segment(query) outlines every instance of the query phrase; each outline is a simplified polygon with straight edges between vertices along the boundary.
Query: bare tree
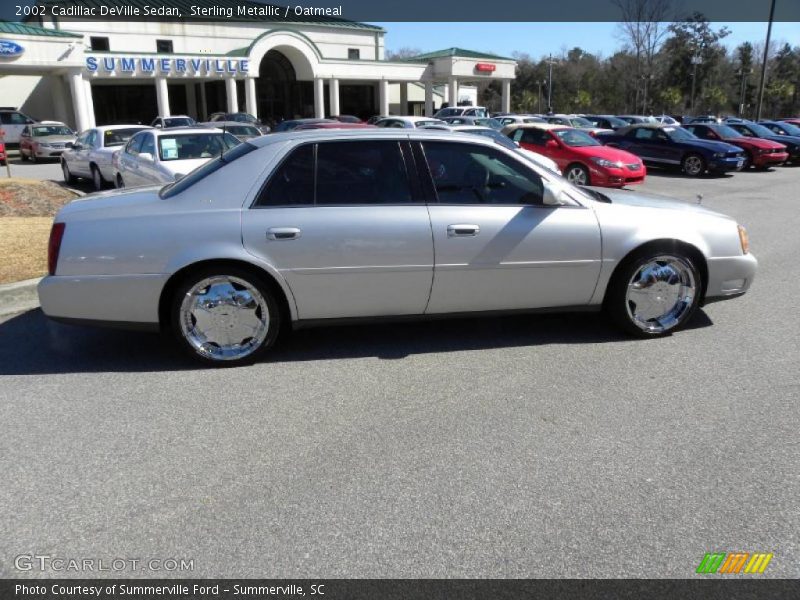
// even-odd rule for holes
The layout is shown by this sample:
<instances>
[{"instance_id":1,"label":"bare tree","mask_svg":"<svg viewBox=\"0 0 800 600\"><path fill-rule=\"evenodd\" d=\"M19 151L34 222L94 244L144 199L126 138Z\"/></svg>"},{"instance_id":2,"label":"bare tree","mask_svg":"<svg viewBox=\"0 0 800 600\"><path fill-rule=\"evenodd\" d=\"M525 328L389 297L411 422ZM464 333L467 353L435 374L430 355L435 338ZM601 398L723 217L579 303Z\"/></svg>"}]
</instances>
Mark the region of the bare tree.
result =
<instances>
[{"instance_id":1,"label":"bare tree","mask_svg":"<svg viewBox=\"0 0 800 600\"><path fill-rule=\"evenodd\" d=\"M405 59L412 58L423 53L419 48L406 47L402 47L395 51L391 50L386 50L385 54L386 60L401 60Z\"/></svg>"},{"instance_id":2,"label":"bare tree","mask_svg":"<svg viewBox=\"0 0 800 600\"><path fill-rule=\"evenodd\" d=\"M639 86L643 83L646 90L648 82L654 75L654 60L668 32L669 21L673 20L672 15L672 0L611 0L620 9L622 20L619 24L622 38L635 57L636 73L637 105L639 94ZM642 105L646 108L647 98L645 97Z\"/></svg>"}]
</instances>

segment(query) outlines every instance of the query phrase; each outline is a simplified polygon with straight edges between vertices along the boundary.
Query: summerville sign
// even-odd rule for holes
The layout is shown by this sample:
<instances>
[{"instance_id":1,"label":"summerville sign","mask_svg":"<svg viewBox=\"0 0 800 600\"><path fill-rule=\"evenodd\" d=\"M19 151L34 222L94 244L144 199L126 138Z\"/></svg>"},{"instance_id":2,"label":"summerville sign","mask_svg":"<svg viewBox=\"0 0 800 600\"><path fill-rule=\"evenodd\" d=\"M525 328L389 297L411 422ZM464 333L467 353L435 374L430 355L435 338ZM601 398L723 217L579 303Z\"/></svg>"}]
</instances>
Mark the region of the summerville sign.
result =
<instances>
[{"instance_id":1,"label":"summerville sign","mask_svg":"<svg viewBox=\"0 0 800 600\"><path fill-rule=\"evenodd\" d=\"M249 69L249 59L213 58L152 57L136 56L86 56L86 68L89 72L124 73L133 73L140 72L148 74L163 73L161 74L180 73L198 74L203 73L207 75L218 74L246 74Z\"/></svg>"}]
</instances>

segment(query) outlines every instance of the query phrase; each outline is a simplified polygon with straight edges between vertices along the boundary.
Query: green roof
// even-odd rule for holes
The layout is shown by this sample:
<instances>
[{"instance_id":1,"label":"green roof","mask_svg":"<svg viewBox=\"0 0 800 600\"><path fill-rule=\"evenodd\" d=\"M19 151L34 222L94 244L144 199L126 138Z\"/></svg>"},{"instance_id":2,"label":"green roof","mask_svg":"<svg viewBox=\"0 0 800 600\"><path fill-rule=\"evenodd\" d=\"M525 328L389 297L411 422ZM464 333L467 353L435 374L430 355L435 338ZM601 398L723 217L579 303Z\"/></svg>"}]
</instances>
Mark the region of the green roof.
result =
<instances>
[{"instance_id":1,"label":"green roof","mask_svg":"<svg viewBox=\"0 0 800 600\"><path fill-rule=\"evenodd\" d=\"M59 37L82 38L82 35L65 31L53 29L49 29L17 22L0 21L0 33L6 34L51 37Z\"/></svg>"},{"instance_id":2,"label":"green roof","mask_svg":"<svg viewBox=\"0 0 800 600\"><path fill-rule=\"evenodd\" d=\"M456 57L481 59L494 60L514 60L513 58L505 57L493 54L478 52L461 48L453 47L437 51L422 54L404 59L409 61L428 60L437 58Z\"/></svg>"},{"instance_id":3,"label":"green roof","mask_svg":"<svg viewBox=\"0 0 800 600\"><path fill-rule=\"evenodd\" d=\"M246 22L255 21L277 23L284 23L303 24L361 29L376 31L385 31L382 27L348 20L337 17L327 16L301 16L286 19L256 16L237 16L237 6L244 6L263 9L268 6L278 6L250 0L160 0L156 3L151 0L40 0L39 4L45 5L84 6L88 8L95 8L95 12L99 11L99 6L114 7L135 7L139 9L141 14L145 6L162 6L166 8L176 8L187 21ZM233 16L229 19L223 16L197 16L190 16L192 6L202 9L209 9L218 13L231 9ZM279 14L283 14L284 7L279 7Z\"/></svg>"}]
</instances>

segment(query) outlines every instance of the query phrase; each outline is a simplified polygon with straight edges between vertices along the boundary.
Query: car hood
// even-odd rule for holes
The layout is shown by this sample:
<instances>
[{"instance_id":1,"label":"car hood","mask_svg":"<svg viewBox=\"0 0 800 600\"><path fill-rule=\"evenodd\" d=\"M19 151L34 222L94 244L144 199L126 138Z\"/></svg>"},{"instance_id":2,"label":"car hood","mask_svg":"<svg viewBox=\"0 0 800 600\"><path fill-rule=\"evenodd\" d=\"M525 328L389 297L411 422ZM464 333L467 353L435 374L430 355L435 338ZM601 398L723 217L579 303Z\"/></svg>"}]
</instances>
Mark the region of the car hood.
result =
<instances>
[{"instance_id":1,"label":"car hood","mask_svg":"<svg viewBox=\"0 0 800 600\"><path fill-rule=\"evenodd\" d=\"M600 146L586 146L570 147L571 150L583 156L590 157L596 157L601 158L615 162L620 161L626 164L639 164L642 162L641 158L629 152L610 146L598 145Z\"/></svg>"},{"instance_id":2,"label":"car hood","mask_svg":"<svg viewBox=\"0 0 800 600\"><path fill-rule=\"evenodd\" d=\"M712 152L740 152L741 148L725 142L698 139L696 140L682 140L674 141L673 143L690 147L698 147L706 149Z\"/></svg>"},{"instance_id":3,"label":"car hood","mask_svg":"<svg viewBox=\"0 0 800 600\"><path fill-rule=\"evenodd\" d=\"M62 135L53 135L49 136L41 136L34 138L35 142L43 143L66 142L71 142L76 140L76 136Z\"/></svg>"},{"instance_id":4,"label":"car hood","mask_svg":"<svg viewBox=\"0 0 800 600\"><path fill-rule=\"evenodd\" d=\"M679 210L716 216L730 219L730 217L704 207L700 204L687 200L686 202L667 197L626 190L620 190L605 188L590 188L606 197L614 204L634 207L655 208L669 210Z\"/></svg>"},{"instance_id":5,"label":"car hood","mask_svg":"<svg viewBox=\"0 0 800 600\"><path fill-rule=\"evenodd\" d=\"M761 149L771 149L785 147L783 144L780 144L771 140L762 138L753 138L742 136L744 137L730 138L726 138L724 141L733 145L740 145L744 147L751 147Z\"/></svg>"}]
</instances>

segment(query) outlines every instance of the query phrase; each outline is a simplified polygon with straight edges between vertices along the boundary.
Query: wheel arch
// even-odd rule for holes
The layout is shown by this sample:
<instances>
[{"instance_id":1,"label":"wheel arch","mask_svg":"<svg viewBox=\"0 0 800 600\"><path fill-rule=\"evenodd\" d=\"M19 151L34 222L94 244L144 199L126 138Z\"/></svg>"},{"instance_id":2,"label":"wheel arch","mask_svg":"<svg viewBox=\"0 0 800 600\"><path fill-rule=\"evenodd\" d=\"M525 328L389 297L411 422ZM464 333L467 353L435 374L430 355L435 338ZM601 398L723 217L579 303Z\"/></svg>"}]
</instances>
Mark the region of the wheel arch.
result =
<instances>
[{"instance_id":1,"label":"wheel arch","mask_svg":"<svg viewBox=\"0 0 800 600\"><path fill-rule=\"evenodd\" d=\"M610 276L603 292L603 304L605 304L609 293L623 269L642 254L649 251L660 251L671 252L682 251L691 259L700 272L701 280L700 300L699 305L704 305L709 276L707 259L704 253L695 245L687 241L674 238L659 238L642 243L630 249L626 254L615 266Z\"/></svg>"},{"instance_id":2,"label":"wheel arch","mask_svg":"<svg viewBox=\"0 0 800 600\"><path fill-rule=\"evenodd\" d=\"M245 260L233 258L214 258L201 260L186 265L172 274L163 287L159 299L158 309L159 323L163 330L168 323L170 310L170 301L178 286L182 281L193 273L206 268L232 266L247 270L264 281L268 285L275 296L285 323L289 325L296 316L290 290L286 289L273 274L266 269Z\"/></svg>"}]
</instances>

